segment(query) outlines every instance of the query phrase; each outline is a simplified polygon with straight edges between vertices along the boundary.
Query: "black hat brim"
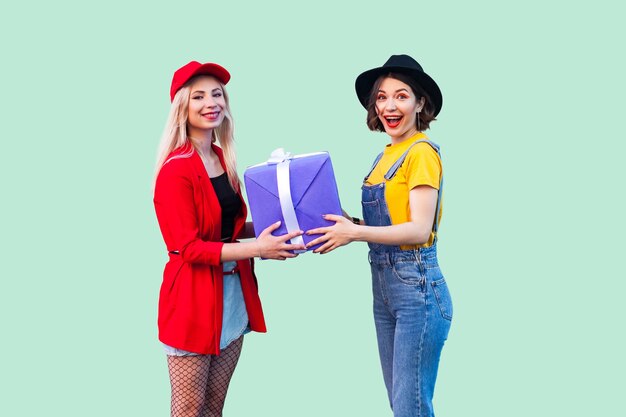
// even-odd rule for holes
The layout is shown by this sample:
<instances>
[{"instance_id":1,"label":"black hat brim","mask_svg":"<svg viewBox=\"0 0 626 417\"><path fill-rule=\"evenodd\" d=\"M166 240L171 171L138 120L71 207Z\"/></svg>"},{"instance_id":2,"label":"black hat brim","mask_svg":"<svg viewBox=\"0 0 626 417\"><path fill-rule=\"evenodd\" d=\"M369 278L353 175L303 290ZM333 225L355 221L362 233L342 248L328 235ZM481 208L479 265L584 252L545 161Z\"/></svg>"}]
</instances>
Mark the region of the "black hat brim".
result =
<instances>
[{"instance_id":1,"label":"black hat brim","mask_svg":"<svg viewBox=\"0 0 626 417\"><path fill-rule=\"evenodd\" d=\"M434 108L434 117L440 112L443 102L442 94L436 82L425 72L410 68L395 66L383 66L366 71L358 76L355 83L355 87L358 98L363 107L367 109L370 93L376 80L382 75L390 73L401 73L407 75L416 80L419 85L423 88L430 98Z\"/></svg>"}]
</instances>

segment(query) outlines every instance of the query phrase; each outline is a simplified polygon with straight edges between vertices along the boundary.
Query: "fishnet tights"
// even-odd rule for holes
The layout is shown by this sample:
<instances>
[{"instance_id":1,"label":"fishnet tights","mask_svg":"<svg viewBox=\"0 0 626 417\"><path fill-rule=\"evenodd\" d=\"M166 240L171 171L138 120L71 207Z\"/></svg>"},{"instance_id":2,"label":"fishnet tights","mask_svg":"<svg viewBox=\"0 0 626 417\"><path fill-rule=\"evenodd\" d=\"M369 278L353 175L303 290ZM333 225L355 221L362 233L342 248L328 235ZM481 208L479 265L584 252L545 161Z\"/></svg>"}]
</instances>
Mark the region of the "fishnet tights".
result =
<instances>
[{"instance_id":1,"label":"fishnet tights","mask_svg":"<svg viewBox=\"0 0 626 417\"><path fill-rule=\"evenodd\" d=\"M242 349L243 336L229 344L226 349L222 350L220 355L176 356L167 356L171 387L171 417L221 417L227 390Z\"/></svg>"}]
</instances>

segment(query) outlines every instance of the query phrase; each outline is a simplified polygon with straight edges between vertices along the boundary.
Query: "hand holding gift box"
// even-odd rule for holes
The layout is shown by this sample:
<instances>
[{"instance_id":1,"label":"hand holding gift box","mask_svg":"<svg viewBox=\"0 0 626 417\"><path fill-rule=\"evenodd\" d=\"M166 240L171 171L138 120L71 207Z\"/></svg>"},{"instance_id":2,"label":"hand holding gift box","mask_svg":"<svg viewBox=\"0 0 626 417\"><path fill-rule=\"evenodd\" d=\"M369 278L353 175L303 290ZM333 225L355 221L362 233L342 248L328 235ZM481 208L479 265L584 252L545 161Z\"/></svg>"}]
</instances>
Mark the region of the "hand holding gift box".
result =
<instances>
[{"instance_id":1,"label":"hand holding gift box","mask_svg":"<svg viewBox=\"0 0 626 417\"><path fill-rule=\"evenodd\" d=\"M243 175L248 196L249 206L257 238L264 229L277 221L281 221L280 227L273 232L274 236L300 230L304 231L325 226L332 226L335 222L324 219L323 214L342 214L337 187L329 154L325 152L298 155L286 154L282 148L274 151L266 162L248 168ZM292 239L292 244L306 244L317 236L303 235ZM316 245L306 249L313 250L320 246Z\"/></svg>"}]
</instances>

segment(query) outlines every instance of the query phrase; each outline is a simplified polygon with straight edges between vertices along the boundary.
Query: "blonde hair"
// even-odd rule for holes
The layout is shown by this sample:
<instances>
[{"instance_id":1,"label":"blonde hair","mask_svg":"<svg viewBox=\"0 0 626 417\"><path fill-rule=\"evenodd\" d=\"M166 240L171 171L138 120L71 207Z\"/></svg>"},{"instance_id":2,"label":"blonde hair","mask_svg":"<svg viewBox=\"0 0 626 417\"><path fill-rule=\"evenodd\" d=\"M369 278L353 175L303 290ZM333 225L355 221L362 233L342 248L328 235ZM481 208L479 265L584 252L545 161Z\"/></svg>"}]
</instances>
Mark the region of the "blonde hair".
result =
<instances>
[{"instance_id":1,"label":"blonde hair","mask_svg":"<svg viewBox=\"0 0 626 417\"><path fill-rule=\"evenodd\" d=\"M163 165L174 159L191 157L195 150L195 144L188 138L187 128L188 113L191 85L197 78L203 75L190 78L178 91L173 99L167 121L159 144L154 179L155 184L159 172ZM232 189L238 192L240 185L240 180L237 174L234 138L234 124L230 108L228 95L224 86L220 81L216 79L222 89L225 101L224 118L220 126L212 130L212 143L218 142L223 152L227 175ZM174 150L185 146L189 149L168 159L168 155Z\"/></svg>"}]
</instances>

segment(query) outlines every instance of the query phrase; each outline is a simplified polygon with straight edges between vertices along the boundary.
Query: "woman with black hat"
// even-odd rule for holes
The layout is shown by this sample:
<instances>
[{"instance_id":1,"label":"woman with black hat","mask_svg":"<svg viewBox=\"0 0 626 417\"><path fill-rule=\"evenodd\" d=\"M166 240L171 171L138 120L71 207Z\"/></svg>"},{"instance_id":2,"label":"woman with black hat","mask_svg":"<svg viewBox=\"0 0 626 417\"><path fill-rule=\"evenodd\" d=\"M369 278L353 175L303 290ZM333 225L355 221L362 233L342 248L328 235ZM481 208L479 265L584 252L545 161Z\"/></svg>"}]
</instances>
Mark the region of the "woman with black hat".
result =
<instances>
[{"instance_id":1,"label":"woman with black hat","mask_svg":"<svg viewBox=\"0 0 626 417\"><path fill-rule=\"evenodd\" d=\"M302 232L297 232L275 237L270 233L279 227L277 223L265 229L255 241L239 242L240 238L254 237L252 223L246 223L247 209L242 197L234 153L233 122L225 86L230 79L229 71L217 64L192 61L174 72L170 90L171 109L158 152L154 196L156 214L169 256L163 275L158 312L159 339L163 344L167 358L172 392L171 416L221 416L228 387L242 348L243 334L251 331L266 332L265 323L251 261L255 257L283 260L294 257L292 250L303 249L302 245L285 243Z\"/></svg>"},{"instance_id":2,"label":"woman with black hat","mask_svg":"<svg viewBox=\"0 0 626 417\"><path fill-rule=\"evenodd\" d=\"M443 178L439 146L429 140L423 132L441 111L442 97L439 87L414 59L406 55L394 55L382 66L362 73L356 80L356 91L360 102L367 110L367 124L370 130L386 132L391 141L377 157L362 186L362 201L364 220L327 214L326 219L337 222L333 226L311 230L306 233L324 235L310 242L308 246L323 243L315 252L326 253L353 241L368 241L373 286L374 314L381 365L391 407L395 417L434 416L432 401L440 354L448 334L452 317L452 303L446 283L438 264L436 248L438 224L441 217L441 197Z\"/></svg>"}]
</instances>

